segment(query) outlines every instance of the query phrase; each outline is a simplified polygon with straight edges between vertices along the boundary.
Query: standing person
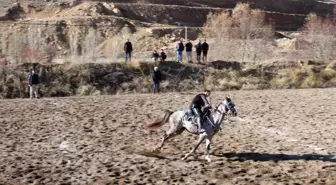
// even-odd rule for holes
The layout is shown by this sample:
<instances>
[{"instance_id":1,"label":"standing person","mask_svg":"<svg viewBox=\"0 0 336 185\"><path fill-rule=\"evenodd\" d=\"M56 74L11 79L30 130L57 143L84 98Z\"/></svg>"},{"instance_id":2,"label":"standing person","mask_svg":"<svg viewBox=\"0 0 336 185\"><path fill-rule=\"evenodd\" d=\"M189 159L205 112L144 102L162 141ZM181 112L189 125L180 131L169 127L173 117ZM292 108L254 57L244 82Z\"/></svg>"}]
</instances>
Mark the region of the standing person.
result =
<instances>
[{"instance_id":1,"label":"standing person","mask_svg":"<svg viewBox=\"0 0 336 185\"><path fill-rule=\"evenodd\" d=\"M202 46L201 40L199 40L199 42L196 46L195 44L197 58L197 62L200 63L201 61Z\"/></svg>"},{"instance_id":2,"label":"standing person","mask_svg":"<svg viewBox=\"0 0 336 185\"><path fill-rule=\"evenodd\" d=\"M207 60L207 56L209 48L209 46L206 42L206 41L205 39L203 44L202 44L203 58L203 62L206 62Z\"/></svg>"},{"instance_id":3,"label":"standing person","mask_svg":"<svg viewBox=\"0 0 336 185\"><path fill-rule=\"evenodd\" d=\"M35 98L39 98L38 96L39 80L39 76L33 69L29 75L28 80L30 91L30 98L33 98L33 95L35 95Z\"/></svg>"},{"instance_id":4,"label":"standing person","mask_svg":"<svg viewBox=\"0 0 336 185\"><path fill-rule=\"evenodd\" d=\"M186 48L187 59L189 63L192 63L192 48L193 46L189 39L188 40L188 41L185 46Z\"/></svg>"},{"instance_id":5,"label":"standing person","mask_svg":"<svg viewBox=\"0 0 336 185\"><path fill-rule=\"evenodd\" d=\"M125 62L130 61L131 61L131 54L133 50L132 44L129 40L128 38L127 41L124 45L125 58Z\"/></svg>"},{"instance_id":6,"label":"standing person","mask_svg":"<svg viewBox=\"0 0 336 185\"><path fill-rule=\"evenodd\" d=\"M182 38L177 45L176 48L177 62L180 62L181 64L182 60L182 53L184 50L184 45L182 41Z\"/></svg>"},{"instance_id":7,"label":"standing person","mask_svg":"<svg viewBox=\"0 0 336 185\"><path fill-rule=\"evenodd\" d=\"M157 68L159 67L154 67L154 70L152 75L153 87L153 92L155 95L155 92L160 93L160 87L161 77L161 73L159 69Z\"/></svg>"}]
</instances>

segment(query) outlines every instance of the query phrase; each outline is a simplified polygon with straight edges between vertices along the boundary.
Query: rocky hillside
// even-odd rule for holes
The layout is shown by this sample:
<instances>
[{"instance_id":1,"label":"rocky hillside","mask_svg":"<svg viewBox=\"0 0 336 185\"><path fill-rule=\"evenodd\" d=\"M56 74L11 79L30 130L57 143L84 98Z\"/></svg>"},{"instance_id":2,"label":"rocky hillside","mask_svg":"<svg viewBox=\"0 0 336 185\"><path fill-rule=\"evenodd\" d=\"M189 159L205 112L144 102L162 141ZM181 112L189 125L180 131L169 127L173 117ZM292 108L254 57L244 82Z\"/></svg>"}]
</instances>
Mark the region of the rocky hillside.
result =
<instances>
[{"instance_id":1,"label":"rocky hillside","mask_svg":"<svg viewBox=\"0 0 336 185\"><path fill-rule=\"evenodd\" d=\"M157 4L176 5L180 5L200 7L200 6L205 7L230 8L234 8L238 2L246 3L244 2L250 3L252 7L274 12L294 14L308 14L311 12L315 12L315 13L324 15L332 12L332 1L328 1L306 0L302 1L290 0L275 1L263 0L224 0L226 1L220 0L180 0L182 1L176 0L141 0L143 1L135 0L110 0L111 2L128 3L146 3Z\"/></svg>"},{"instance_id":2,"label":"rocky hillside","mask_svg":"<svg viewBox=\"0 0 336 185\"><path fill-rule=\"evenodd\" d=\"M206 21L209 14L224 10L229 11L239 2L249 2L252 8L260 8L266 11L266 17L273 23L278 31L295 31L302 27L308 14L312 12L326 16L332 14L333 4L322 1L308 0L303 1L289 0L279 1L257 0L249 1L245 0L241 1L231 0L226 1L218 0L140 0L88 1L83 2L79 0L50 2L39 0L33 2L28 0L29 5L23 0L19 1L21 6L11 5L12 0L2 0L0 12L0 55L11 56L11 61L31 60L49 61L53 58L75 57L79 62L103 56L113 59L122 59L122 44L128 37L136 41L136 51L133 55L140 60L139 55L144 58L149 57L152 50L156 48L168 48L167 52L173 54L175 41L184 36L184 27L188 26L188 38L194 40L198 39L201 28ZM86 59L79 59L75 56L85 55Z\"/></svg>"},{"instance_id":3,"label":"rocky hillside","mask_svg":"<svg viewBox=\"0 0 336 185\"><path fill-rule=\"evenodd\" d=\"M303 1L289 0L279 1L257 0L229 0L225 1L219 0L164 0L166 1L160 0L114 0L100 1L94 1L104 3L104 2L113 3L120 12L122 13L117 16L136 20L140 20L146 22L174 25L193 26L202 26L205 20L205 16L210 12L215 12L219 9L233 9L238 2L246 2L250 3L252 8L258 8L267 11L270 17L275 22L279 29L285 29L286 25L282 23L287 19L288 29L294 29L294 26L301 26L303 22L298 20L301 20L303 15L306 15L313 12L319 15L330 15L333 11L333 4L324 1L308 0ZM39 11L49 5L51 3L39 0L30 3L32 7L40 7L34 11ZM6 12L5 9L9 7L13 0L2 0L0 3L0 15L4 16ZM70 6L60 2L71 2L69 1L57 1L57 4L63 4L59 7L64 10ZM55 17L51 14L58 14L59 12L50 11L49 14L45 14L44 17ZM100 12L104 15L112 15L108 12ZM76 3L80 1L72 1L72 4ZM289 20L291 19L296 19L296 21ZM68 16L73 16L73 13ZM21 0L20 2L25 2Z\"/></svg>"}]
</instances>

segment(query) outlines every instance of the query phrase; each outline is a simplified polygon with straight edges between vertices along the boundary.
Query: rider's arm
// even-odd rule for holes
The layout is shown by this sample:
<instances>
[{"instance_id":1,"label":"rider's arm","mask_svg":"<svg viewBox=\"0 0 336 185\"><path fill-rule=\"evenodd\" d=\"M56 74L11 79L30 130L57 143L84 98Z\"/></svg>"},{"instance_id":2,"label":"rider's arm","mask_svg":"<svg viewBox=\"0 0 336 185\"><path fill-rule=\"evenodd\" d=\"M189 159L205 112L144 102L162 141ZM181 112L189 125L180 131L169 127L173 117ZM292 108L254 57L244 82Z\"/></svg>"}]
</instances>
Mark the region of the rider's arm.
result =
<instances>
[{"instance_id":1,"label":"rider's arm","mask_svg":"<svg viewBox=\"0 0 336 185\"><path fill-rule=\"evenodd\" d=\"M208 101L204 95L201 95L201 97L204 103L204 107L209 106L209 102Z\"/></svg>"}]
</instances>

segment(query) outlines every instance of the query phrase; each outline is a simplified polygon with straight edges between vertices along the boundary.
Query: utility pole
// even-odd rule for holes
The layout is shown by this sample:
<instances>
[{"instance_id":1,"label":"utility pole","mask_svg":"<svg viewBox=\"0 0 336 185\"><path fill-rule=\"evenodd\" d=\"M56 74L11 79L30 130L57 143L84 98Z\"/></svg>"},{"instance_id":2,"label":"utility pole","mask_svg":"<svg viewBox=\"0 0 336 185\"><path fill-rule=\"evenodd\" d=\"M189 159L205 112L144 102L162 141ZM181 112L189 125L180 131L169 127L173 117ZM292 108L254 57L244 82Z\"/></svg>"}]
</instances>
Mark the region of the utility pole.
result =
<instances>
[{"instance_id":1,"label":"utility pole","mask_svg":"<svg viewBox=\"0 0 336 185\"><path fill-rule=\"evenodd\" d=\"M185 40L186 42L188 37L187 36L187 27L185 27Z\"/></svg>"}]
</instances>

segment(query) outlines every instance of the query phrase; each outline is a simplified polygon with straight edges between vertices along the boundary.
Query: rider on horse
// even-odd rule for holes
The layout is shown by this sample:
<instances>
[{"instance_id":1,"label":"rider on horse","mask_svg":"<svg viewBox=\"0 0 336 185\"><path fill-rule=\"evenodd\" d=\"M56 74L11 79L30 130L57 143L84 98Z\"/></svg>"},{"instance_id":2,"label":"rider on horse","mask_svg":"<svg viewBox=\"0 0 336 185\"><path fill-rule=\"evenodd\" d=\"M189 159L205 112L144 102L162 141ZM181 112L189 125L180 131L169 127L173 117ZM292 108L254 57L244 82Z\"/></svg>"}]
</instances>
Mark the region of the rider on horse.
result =
<instances>
[{"instance_id":1,"label":"rider on horse","mask_svg":"<svg viewBox=\"0 0 336 185\"><path fill-rule=\"evenodd\" d=\"M193 98L190 108L192 112L196 117L196 122L198 126L198 131L200 134L201 127L202 125L201 120L202 122L201 117L202 119L205 112L206 114L206 110L211 107L207 99L207 97L209 97L211 93L209 90L205 90L205 92L197 95Z\"/></svg>"}]
</instances>

